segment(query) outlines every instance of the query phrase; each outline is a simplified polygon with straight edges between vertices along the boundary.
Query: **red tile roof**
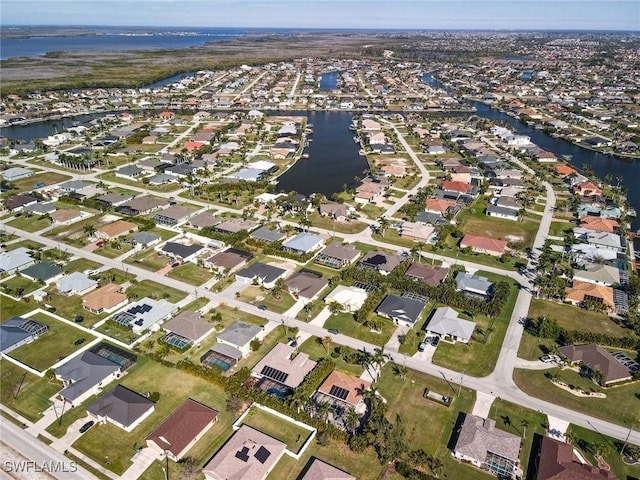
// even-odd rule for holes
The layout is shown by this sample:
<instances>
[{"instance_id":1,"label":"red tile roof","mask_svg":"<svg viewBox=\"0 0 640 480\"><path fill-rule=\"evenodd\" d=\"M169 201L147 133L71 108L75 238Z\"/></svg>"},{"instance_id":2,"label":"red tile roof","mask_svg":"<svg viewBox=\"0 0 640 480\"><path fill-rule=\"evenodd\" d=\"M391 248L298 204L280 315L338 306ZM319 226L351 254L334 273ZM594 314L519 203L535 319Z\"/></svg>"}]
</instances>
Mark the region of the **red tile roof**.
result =
<instances>
[{"instance_id":1,"label":"red tile roof","mask_svg":"<svg viewBox=\"0 0 640 480\"><path fill-rule=\"evenodd\" d=\"M476 248L482 250L490 251L498 253L503 253L507 245L507 242L491 238L479 236L468 234L466 234L462 240L460 246L463 248L467 247Z\"/></svg>"}]
</instances>

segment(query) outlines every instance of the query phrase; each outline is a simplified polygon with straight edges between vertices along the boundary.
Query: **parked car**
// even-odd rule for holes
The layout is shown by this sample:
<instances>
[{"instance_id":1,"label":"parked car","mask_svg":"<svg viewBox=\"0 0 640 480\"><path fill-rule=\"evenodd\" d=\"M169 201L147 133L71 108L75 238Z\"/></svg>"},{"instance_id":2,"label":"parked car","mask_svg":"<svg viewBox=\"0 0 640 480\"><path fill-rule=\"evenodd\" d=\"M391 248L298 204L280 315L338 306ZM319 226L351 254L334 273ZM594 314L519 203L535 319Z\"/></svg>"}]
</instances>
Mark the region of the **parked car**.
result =
<instances>
[{"instance_id":1,"label":"parked car","mask_svg":"<svg viewBox=\"0 0 640 480\"><path fill-rule=\"evenodd\" d=\"M431 343L433 346L437 346L439 344L440 338L441 337L435 336L431 339Z\"/></svg>"},{"instance_id":2,"label":"parked car","mask_svg":"<svg viewBox=\"0 0 640 480\"><path fill-rule=\"evenodd\" d=\"M339 330L337 329L328 329L328 333L335 335L339 334Z\"/></svg>"},{"instance_id":3,"label":"parked car","mask_svg":"<svg viewBox=\"0 0 640 480\"><path fill-rule=\"evenodd\" d=\"M544 355L539 359L544 363L556 363L560 362L561 358L557 355Z\"/></svg>"},{"instance_id":4,"label":"parked car","mask_svg":"<svg viewBox=\"0 0 640 480\"><path fill-rule=\"evenodd\" d=\"M82 323L84 321L84 317L81 315L76 315L74 319L75 323Z\"/></svg>"},{"instance_id":5,"label":"parked car","mask_svg":"<svg viewBox=\"0 0 640 480\"><path fill-rule=\"evenodd\" d=\"M79 431L81 432L79 433L84 433L88 430L94 425L94 421L88 421L80 427Z\"/></svg>"},{"instance_id":6,"label":"parked car","mask_svg":"<svg viewBox=\"0 0 640 480\"><path fill-rule=\"evenodd\" d=\"M75 347L76 346L82 345L85 341L85 338L81 338L77 339L74 343Z\"/></svg>"},{"instance_id":7,"label":"parked car","mask_svg":"<svg viewBox=\"0 0 640 480\"><path fill-rule=\"evenodd\" d=\"M421 342L420 343L418 346L418 351L423 352L425 349L427 344L426 340Z\"/></svg>"},{"instance_id":8,"label":"parked car","mask_svg":"<svg viewBox=\"0 0 640 480\"><path fill-rule=\"evenodd\" d=\"M266 305L262 304L257 307L257 308L264 311L264 310L268 310L268 307Z\"/></svg>"}]
</instances>

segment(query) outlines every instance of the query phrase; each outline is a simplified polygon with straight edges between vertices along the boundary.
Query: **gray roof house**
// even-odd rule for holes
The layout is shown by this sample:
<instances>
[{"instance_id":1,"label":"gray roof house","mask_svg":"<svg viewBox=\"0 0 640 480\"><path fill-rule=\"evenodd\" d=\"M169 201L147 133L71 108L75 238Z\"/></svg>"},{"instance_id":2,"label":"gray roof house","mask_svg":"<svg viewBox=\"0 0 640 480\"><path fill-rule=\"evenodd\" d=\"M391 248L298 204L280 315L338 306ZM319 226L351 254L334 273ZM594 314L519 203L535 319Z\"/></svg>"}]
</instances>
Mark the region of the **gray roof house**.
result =
<instances>
[{"instance_id":1,"label":"gray roof house","mask_svg":"<svg viewBox=\"0 0 640 480\"><path fill-rule=\"evenodd\" d=\"M241 270L236 273L236 279L242 280L246 283L251 283L255 280L259 285L263 285L267 288L273 288L277 279L284 277L286 275L287 271L281 268L259 262L257 262Z\"/></svg>"},{"instance_id":2,"label":"gray roof house","mask_svg":"<svg viewBox=\"0 0 640 480\"><path fill-rule=\"evenodd\" d=\"M401 255L386 253L379 251L370 251L362 258L358 264L359 267L367 268L375 270L384 275L387 275L393 271L404 259Z\"/></svg>"},{"instance_id":3,"label":"gray roof house","mask_svg":"<svg viewBox=\"0 0 640 480\"><path fill-rule=\"evenodd\" d=\"M401 323L407 326L411 326L417 321L425 306L425 302L415 299L413 299L396 295L387 295L385 298L376 309L376 313L392 319L397 323Z\"/></svg>"},{"instance_id":4,"label":"gray roof house","mask_svg":"<svg viewBox=\"0 0 640 480\"><path fill-rule=\"evenodd\" d=\"M7 274L11 274L24 269L34 264L35 262L34 258L29 254L30 250L24 247L16 248L18 249L0 253L0 273Z\"/></svg>"},{"instance_id":5,"label":"gray roof house","mask_svg":"<svg viewBox=\"0 0 640 480\"><path fill-rule=\"evenodd\" d=\"M24 210L26 212L38 215L42 215L50 213L56 211L56 206L51 203L47 202L43 202L34 204L25 207Z\"/></svg>"},{"instance_id":6,"label":"gray roof house","mask_svg":"<svg viewBox=\"0 0 640 480\"><path fill-rule=\"evenodd\" d=\"M283 240L286 236L285 234L277 230L273 229L273 230L266 226L264 226L252 232L249 236L252 238L269 243L275 242Z\"/></svg>"},{"instance_id":7,"label":"gray roof house","mask_svg":"<svg viewBox=\"0 0 640 480\"><path fill-rule=\"evenodd\" d=\"M121 385L117 386L96 400L87 407L87 413L102 423L110 422L128 432L130 432L151 414L155 408L155 403L143 396Z\"/></svg>"},{"instance_id":8,"label":"gray roof house","mask_svg":"<svg viewBox=\"0 0 640 480\"><path fill-rule=\"evenodd\" d=\"M98 282L90 278L82 272L73 272L68 275L62 277L56 282L58 291L66 295L83 295L98 286Z\"/></svg>"},{"instance_id":9,"label":"gray roof house","mask_svg":"<svg viewBox=\"0 0 640 480\"><path fill-rule=\"evenodd\" d=\"M300 480L355 480L357 478L317 458L314 458L311 464L304 475Z\"/></svg>"},{"instance_id":10,"label":"gray roof house","mask_svg":"<svg viewBox=\"0 0 640 480\"><path fill-rule=\"evenodd\" d=\"M180 243L172 242L166 242L164 246L161 249L161 253L165 254L171 257L176 259L180 259L185 262L189 261L204 248L202 245L198 245L194 244L190 245L185 245Z\"/></svg>"},{"instance_id":11,"label":"gray roof house","mask_svg":"<svg viewBox=\"0 0 640 480\"><path fill-rule=\"evenodd\" d=\"M243 357L248 355L250 351L250 342L255 339L261 340L264 335L264 327L249 323L240 321L236 321L223 330L217 337L218 343L225 344L238 350Z\"/></svg>"},{"instance_id":12,"label":"gray roof house","mask_svg":"<svg viewBox=\"0 0 640 480\"><path fill-rule=\"evenodd\" d=\"M283 248L295 253L304 254L311 252L321 247L324 241L323 238L318 235L307 232L302 232L282 244Z\"/></svg>"},{"instance_id":13,"label":"gray roof house","mask_svg":"<svg viewBox=\"0 0 640 480\"><path fill-rule=\"evenodd\" d=\"M48 326L37 321L15 316L0 324L0 353L6 354L19 347L34 340L44 333L48 330Z\"/></svg>"},{"instance_id":14,"label":"gray roof house","mask_svg":"<svg viewBox=\"0 0 640 480\"><path fill-rule=\"evenodd\" d=\"M455 277L457 290L486 297L490 296L493 283L486 278L481 276L469 274L465 272L458 272Z\"/></svg>"},{"instance_id":15,"label":"gray roof house","mask_svg":"<svg viewBox=\"0 0 640 480\"><path fill-rule=\"evenodd\" d=\"M459 318L457 312L449 307L439 307L433 314L429 323L425 328L428 334L435 334L441 339L453 342L454 343L459 342L468 343L475 329L475 323L470 321Z\"/></svg>"},{"instance_id":16,"label":"gray roof house","mask_svg":"<svg viewBox=\"0 0 640 480\"><path fill-rule=\"evenodd\" d=\"M64 273L64 269L53 262L41 262L43 263L36 264L23 270L21 274L35 281L41 281L46 282L54 280Z\"/></svg>"},{"instance_id":17,"label":"gray roof house","mask_svg":"<svg viewBox=\"0 0 640 480\"><path fill-rule=\"evenodd\" d=\"M504 478L518 478L522 476L522 472L519 466L520 437L496 428L494 420L482 418L477 416L466 414L458 435L452 454L457 459L469 462L480 468L487 470Z\"/></svg>"},{"instance_id":18,"label":"gray roof house","mask_svg":"<svg viewBox=\"0 0 640 480\"><path fill-rule=\"evenodd\" d=\"M620 284L621 280L620 271L617 267L601 264L589 264L585 270L574 269L573 279L585 282L601 285L610 286Z\"/></svg>"},{"instance_id":19,"label":"gray roof house","mask_svg":"<svg viewBox=\"0 0 640 480\"><path fill-rule=\"evenodd\" d=\"M286 284L290 292L294 297L309 301L316 297L328 284L327 280L323 279L321 275L309 272L302 271L296 273L286 280Z\"/></svg>"},{"instance_id":20,"label":"gray roof house","mask_svg":"<svg viewBox=\"0 0 640 480\"><path fill-rule=\"evenodd\" d=\"M109 360L90 351L86 351L79 356L75 357L55 370L55 374L57 379L63 382L64 388L58 393L62 398L73 405L78 405L91 395L98 393L101 387L107 384L120 375L122 371L121 366Z\"/></svg>"},{"instance_id":21,"label":"gray roof house","mask_svg":"<svg viewBox=\"0 0 640 480\"><path fill-rule=\"evenodd\" d=\"M22 167L13 167L2 171L0 174L6 181L11 182L34 175L34 173L32 170Z\"/></svg>"},{"instance_id":22,"label":"gray roof house","mask_svg":"<svg viewBox=\"0 0 640 480\"><path fill-rule=\"evenodd\" d=\"M315 258L315 263L335 268L339 268L351 264L360 255L360 251L348 244L343 244L338 241L333 241L322 250Z\"/></svg>"},{"instance_id":23,"label":"gray roof house","mask_svg":"<svg viewBox=\"0 0 640 480\"><path fill-rule=\"evenodd\" d=\"M294 389L298 387L303 381L308 373L310 373L316 365L315 361L310 360L308 354L301 352L297 352L296 348L284 343L278 343L252 368L252 375L260 379L264 379Z\"/></svg>"},{"instance_id":24,"label":"gray roof house","mask_svg":"<svg viewBox=\"0 0 640 480\"><path fill-rule=\"evenodd\" d=\"M154 234L147 231L144 231L133 234L130 238L133 241L137 248L142 249L146 248L160 242L162 238L158 235Z\"/></svg>"},{"instance_id":25,"label":"gray roof house","mask_svg":"<svg viewBox=\"0 0 640 480\"><path fill-rule=\"evenodd\" d=\"M163 329L169 332L188 340L191 343L198 344L214 330L214 326L205 320L199 312L187 311L183 311L163 325Z\"/></svg>"},{"instance_id":26,"label":"gray roof house","mask_svg":"<svg viewBox=\"0 0 640 480\"><path fill-rule=\"evenodd\" d=\"M173 205L153 215L151 219L158 224L172 226L176 225L185 220L198 210L193 207L186 207L178 205Z\"/></svg>"},{"instance_id":27,"label":"gray roof house","mask_svg":"<svg viewBox=\"0 0 640 480\"><path fill-rule=\"evenodd\" d=\"M146 172L143 169L135 166L124 166L114 172L116 176L126 178L134 178Z\"/></svg>"},{"instance_id":28,"label":"gray roof house","mask_svg":"<svg viewBox=\"0 0 640 480\"><path fill-rule=\"evenodd\" d=\"M515 210L510 208L492 205L491 205L486 208L486 215L488 216L516 221L519 219L519 214L518 210Z\"/></svg>"}]
</instances>

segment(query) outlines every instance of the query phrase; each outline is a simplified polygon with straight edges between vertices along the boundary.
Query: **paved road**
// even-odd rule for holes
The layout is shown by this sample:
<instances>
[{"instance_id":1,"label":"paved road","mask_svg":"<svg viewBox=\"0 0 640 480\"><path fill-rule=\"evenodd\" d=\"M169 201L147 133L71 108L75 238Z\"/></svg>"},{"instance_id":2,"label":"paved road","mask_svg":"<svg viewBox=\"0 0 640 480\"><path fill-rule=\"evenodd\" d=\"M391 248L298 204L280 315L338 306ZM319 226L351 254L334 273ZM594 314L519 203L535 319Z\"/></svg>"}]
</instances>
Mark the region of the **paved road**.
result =
<instances>
[{"instance_id":1,"label":"paved road","mask_svg":"<svg viewBox=\"0 0 640 480\"><path fill-rule=\"evenodd\" d=\"M46 471L51 477L62 480L94 480L95 476L90 473L82 467L75 465L71 460L10 422L3 417L0 417L0 442L9 445L16 451L36 464L28 463L20 465L11 464L12 469L21 468L28 469L23 472L30 472ZM8 466L3 464L5 470Z\"/></svg>"}]
</instances>

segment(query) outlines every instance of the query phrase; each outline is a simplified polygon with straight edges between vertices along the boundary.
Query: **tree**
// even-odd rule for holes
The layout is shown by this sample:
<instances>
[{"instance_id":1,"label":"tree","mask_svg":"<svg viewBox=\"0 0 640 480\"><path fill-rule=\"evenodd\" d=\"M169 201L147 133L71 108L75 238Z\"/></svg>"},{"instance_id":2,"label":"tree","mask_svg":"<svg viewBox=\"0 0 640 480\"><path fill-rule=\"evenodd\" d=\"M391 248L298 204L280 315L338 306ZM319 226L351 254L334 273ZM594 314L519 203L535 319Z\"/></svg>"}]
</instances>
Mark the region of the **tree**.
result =
<instances>
[{"instance_id":1,"label":"tree","mask_svg":"<svg viewBox=\"0 0 640 480\"><path fill-rule=\"evenodd\" d=\"M272 295L277 299L280 299L283 291L286 287L286 284L284 279L282 278L278 278L275 283L274 286L271 291Z\"/></svg>"},{"instance_id":2,"label":"tree","mask_svg":"<svg viewBox=\"0 0 640 480\"><path fill-rule=\"evenodd\" d=\"M394 365L393 370L396 375L404 381L405 380L408 373L408 369L405 365L401 365L394 363Z\"/></svg>"},{"instance_id":3,"label":"tree","mask_svg":"<svg viewBox=\"0 0 640 480\"><path fill-rule=\"evenodd\" d=\"M355 410L355 409L351 407L344 413L344 417L345 425L350 433L353 435L360 422L360 418L359 414Z\"/></svg>"},{"instance_id":4,"label":"tree","mask_svg":"<svg viewBox=\"0 0 640 480\"><path fill-rule=\"evenodd\" d=\"M179 461L180 471L180 478L183 480L196 480L200 477L202 469L196 459L189 457L185 457Z\"/></svg>"},{"instance_id":5,"label":"tree","mask_svg":"<svg viewBox=\"0 0 640 480\"><path fill-rule=\"evenodd\" d=\"M302 389L298 388L298 389L294 390L293 394L289 397L289 401L291 405L295 408L298 413L308 404L309 398Z\"/></svg>"},{"instance_id":6,"label":"tree","mask_svg":"<svg viewBox=\"0 0 640 480\"><path fill-rule=\"evenodd\" d=\"M330 412L331 408L330 404L327 402L321 402L316 405L316 411L319 417L324 420L327 421L329 412Z\"/></svg>"},{"instance_id":7,"label":"tree","mask_svg":"<svg viewBox=\"0 0 640 480\"><path fill-rule=\"evenodd\" d=\"M93 237L96 231L96 230L93 224L88 224L83 226L83 230L87 237Z\"/></svg>"},{"instance_id":8,"label":"tree","mask_svg":"<svg viewBox=\"0 0 640 480\"><path fill-rule=\"evenodd\" d=\"M390 225L390 221L386 217L382 216L378 218L378 227L382 236L384 236L384 234L386 230Z\"/></svg>"},{"instance_id":9,"label":"tree","mask_svg":"<svg viewBox=\"0 0 640 480\"><path fill-rule=\"evenodd\" d=\"M438 477L442 472L444 468L444 464L440 458L436 457L432 457L430 464L430 469L433 476Z\"/></svg>"},{"instance_id":10,"label":"tree","mask_svg":"<svg viewBox=\"0 0 640 480\"><path fill-rule=\"evenodd\" d=\"M321 339L321 343L325 349L327 354L329 353L329 347L331 343L331 338L330 336L326 336Z\"/></svg>"},{"instance_id":11,"label":"tree","mask_svg":"<svg viewBox=\"0 0 640 480\"><path fill-rule=\"evenodd\" d=\"M520 423L520 424L523 428L523 437L526 437L526 430L529 424L528 420L524 419L522 419Z\"/></svg>"},{"instance_id":12,"label":"tree","mask_svg":"<svg viewBox=\"0 0 640 480\"><path fill-rule=\"evenodd\" d=\"M567 430L564 436L566 442L571 445L577 440L577 436L573 431L569 430Z\"/></svg>"},{"instance_id":13,"label":"tree","mask_svg":"<svg viewBox=\"0 0 640 480\"><path fill-rule=\"evenodd\" d=\"M226 410L231 413L235 415L242 409L244 405L244 401L239 397L235 395L230 395L226 401Z\"/></svg>"},{"instance_id":14,"label":"tree","mask_svg":"<svg viewBox=\"0 0 640 480\"><path fill-rule=\"evenodd\" d=\"M341 312L342 311L342 307L339 303L335 302L331 302L329 305L329 309L332 314L337 314Z\"/></svg>"}]
</instances>

